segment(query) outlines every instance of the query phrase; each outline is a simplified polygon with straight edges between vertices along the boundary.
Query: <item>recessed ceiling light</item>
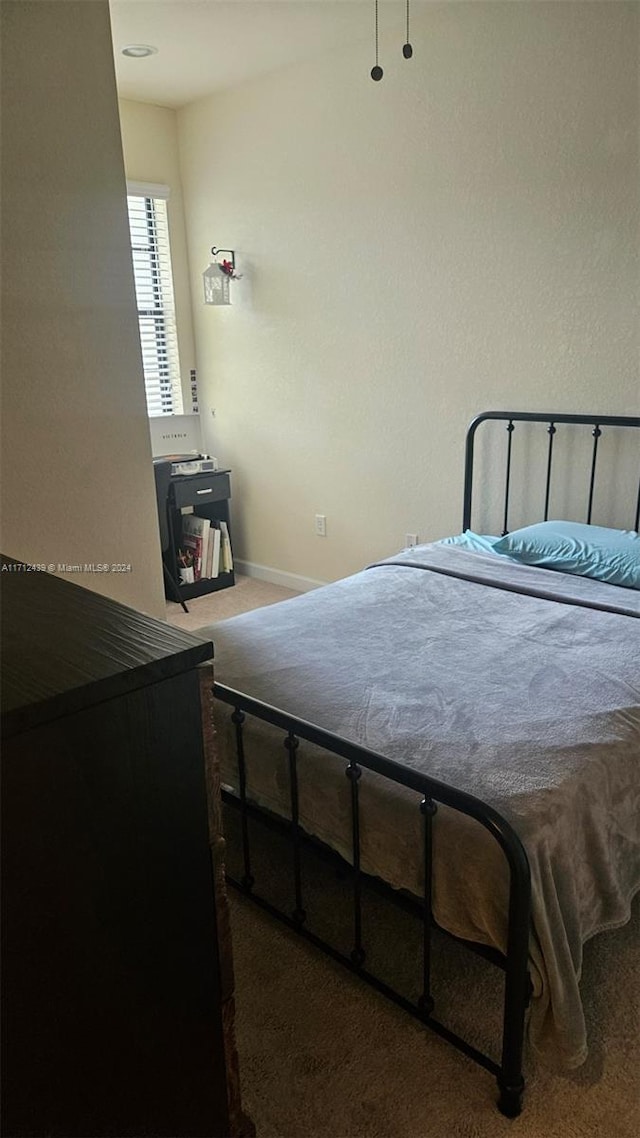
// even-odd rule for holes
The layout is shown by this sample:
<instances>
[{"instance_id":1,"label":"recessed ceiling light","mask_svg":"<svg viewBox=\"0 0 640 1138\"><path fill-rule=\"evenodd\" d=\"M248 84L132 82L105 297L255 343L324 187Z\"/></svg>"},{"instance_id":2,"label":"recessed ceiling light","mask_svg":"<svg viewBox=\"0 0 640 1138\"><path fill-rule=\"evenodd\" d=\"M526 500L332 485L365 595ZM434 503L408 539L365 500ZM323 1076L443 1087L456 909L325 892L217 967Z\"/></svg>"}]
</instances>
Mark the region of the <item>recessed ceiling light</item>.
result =
<instances>
[{"instance_id":1,"label":"recessed ceiling light","mask_svg":"<svg viewBox=\"0 0 640 1138\"><path fill-rule=\"evenodd\" d=\"M154 46L141 44L132 44L122 48L122 54L129 57L136 58L143 58L157 53L158 49Z\"/></svg>"}]
</instances>

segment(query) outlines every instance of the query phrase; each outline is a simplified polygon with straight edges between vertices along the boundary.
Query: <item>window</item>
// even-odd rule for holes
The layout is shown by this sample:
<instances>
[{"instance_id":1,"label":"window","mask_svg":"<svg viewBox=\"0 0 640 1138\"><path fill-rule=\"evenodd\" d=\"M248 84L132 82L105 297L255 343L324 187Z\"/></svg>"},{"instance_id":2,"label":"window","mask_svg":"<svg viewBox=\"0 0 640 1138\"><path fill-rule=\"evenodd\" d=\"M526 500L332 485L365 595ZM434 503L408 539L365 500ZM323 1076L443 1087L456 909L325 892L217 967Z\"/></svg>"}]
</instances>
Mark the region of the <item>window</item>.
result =
<instances>
[{"instance_id":1,"label":"window","mask_svg":"<svg viewBox=\"0 0 640 1138\"><path fill-rule=\"evenodd\" d=\"M148 415L181 414L183 410L167 214L167 200L169 192L167 187L129 183L127 196L132 254Z\"/></svg>"}]
</instances>

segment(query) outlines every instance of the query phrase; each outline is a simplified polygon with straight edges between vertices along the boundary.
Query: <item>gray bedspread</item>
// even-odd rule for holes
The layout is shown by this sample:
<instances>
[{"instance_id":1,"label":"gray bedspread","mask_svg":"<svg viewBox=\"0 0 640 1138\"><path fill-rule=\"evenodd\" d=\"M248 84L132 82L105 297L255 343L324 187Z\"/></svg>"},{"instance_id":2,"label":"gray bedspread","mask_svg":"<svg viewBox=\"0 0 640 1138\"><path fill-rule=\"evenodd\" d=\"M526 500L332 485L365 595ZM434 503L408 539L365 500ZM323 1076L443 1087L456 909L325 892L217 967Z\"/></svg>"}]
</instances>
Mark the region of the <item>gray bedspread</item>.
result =
<instances>
[{"instance_id":1,"label":"gray bedspread","mask_svg":"<svg viewBox=\"0 0 640 1138\"><path fill-rule=\"evenodd\" d=\"M522 838L531 865L533 925L530 949L534 995L529 1021L530 1044L548 1060L576 1067L587 1057L587 1042L579 989L583 944L594 933L626 922L640 877L640 596L632 591L445 546L428 545L296 598L216 624L207 632L214 639L216 679L480 798L503 814ZM443 808L437 813L435 834L434 911L437 920L455 934L505 949L506 879L501 853L492 838L476 823ZM362 866L397 887L421 892L420 819L414 794L368 773L362 780ZM303 746L300 755L300 815L303 826L349 856L349 810L343 761ZM257 747L249 750L249 789L256 801L286 814L288 772L281 740L272 749L266 725L253 725ZM223 754L224 779L234 783L234 759Z\"/></svg>"}]
</instances>

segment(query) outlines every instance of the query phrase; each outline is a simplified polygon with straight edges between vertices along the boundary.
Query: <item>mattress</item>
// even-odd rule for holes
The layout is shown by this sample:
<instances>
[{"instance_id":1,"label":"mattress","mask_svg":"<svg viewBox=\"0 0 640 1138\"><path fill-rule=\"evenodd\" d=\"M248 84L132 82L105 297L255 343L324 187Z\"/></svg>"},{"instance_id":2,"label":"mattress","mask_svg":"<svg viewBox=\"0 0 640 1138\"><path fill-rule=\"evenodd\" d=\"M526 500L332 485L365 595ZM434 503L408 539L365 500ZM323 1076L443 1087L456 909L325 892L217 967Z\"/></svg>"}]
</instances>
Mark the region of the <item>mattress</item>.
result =
<instances>
[{"instance_id":1,"label":"mattress","mask_svg":"<svg viewBox=\"0 0 640 1138\"><path fill-rule=\"evenodd\" d=\"M588 1048L579 987L583 944L593 934L626 922L640 879L640 597L635 591L515 563L453 546L426 545L311 593L216 624L207 634L214 639L216 680L471 794L498 810L518 833L528 854L532 876L532 927L530 957L534 993L528 1027L531 1046L548 1060L571 1067L584 1062ZM496 843L479 824L441 806L434 825L434 917L456 935L504 950L508 893L504 859ZM362 869L419 896L423 888L419 796L366 771L360 781ZM348 858L350 850L350 802L343 761L302 743L299 752L300 824ZM287 817L289 797L288 766L282 740L265 724L247 720L248 794L259 804ZM227 706L218 705L222 780L233 789L237 776Z\"/></svg>"}]
</instances>

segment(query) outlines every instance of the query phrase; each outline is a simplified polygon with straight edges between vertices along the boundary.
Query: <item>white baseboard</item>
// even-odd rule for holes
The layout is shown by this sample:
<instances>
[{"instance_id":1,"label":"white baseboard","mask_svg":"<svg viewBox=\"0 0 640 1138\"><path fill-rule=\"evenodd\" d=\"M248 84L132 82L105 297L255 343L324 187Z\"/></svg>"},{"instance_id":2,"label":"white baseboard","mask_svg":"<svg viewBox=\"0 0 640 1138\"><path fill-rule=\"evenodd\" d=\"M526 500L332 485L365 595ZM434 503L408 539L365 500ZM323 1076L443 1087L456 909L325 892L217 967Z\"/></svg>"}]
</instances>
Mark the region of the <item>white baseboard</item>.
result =
<instances>
[{"instance_id":1,"label":"white baseboard","mask_svg":"<svg viewBox=\"0 0 640 1138\"><path fill-rule=\"evenodd\" d=\"M238 574L254 578L299 592L306 592L322 586L327 583L306 577L234 558L234 567Z\"/></svg>"}]
</instances>

